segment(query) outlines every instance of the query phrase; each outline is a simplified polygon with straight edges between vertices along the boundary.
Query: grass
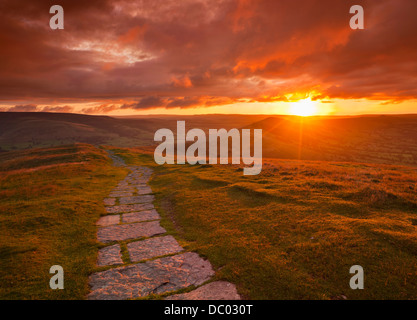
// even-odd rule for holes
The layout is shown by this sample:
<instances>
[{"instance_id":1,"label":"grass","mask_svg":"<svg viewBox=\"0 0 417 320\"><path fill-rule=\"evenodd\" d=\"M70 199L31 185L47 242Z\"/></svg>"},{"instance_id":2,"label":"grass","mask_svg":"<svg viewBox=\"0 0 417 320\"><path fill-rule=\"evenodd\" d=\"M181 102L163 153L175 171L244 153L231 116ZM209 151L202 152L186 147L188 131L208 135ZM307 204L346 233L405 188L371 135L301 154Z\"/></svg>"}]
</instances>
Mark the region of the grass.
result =
<instances>
[{"instance_id":1,"label":"grass","mask_svg":"<svg viewBox=\"0 0 417 320\"><path fill-rule=\"evenodd\" d=\"M102 201L110 191L126 174L126 169L113 167L105 151L86 144L78 144L69 146L0 153L0 299L84 299L88 291L88 276L94 270L97 253L96 228L95 223L101 214L105 213ZM64 290L50 290L49 285L49 268L56 264L64 268Z\"/></svg>"},{"instance_id":2,"label":"grass","mask_svg":"<svg viewBox=\"0 0 417 320\"><path fill-rule=\"evenodd\" d=\"M156 195L156 205L163 218L161 224L171 234L175 236L186 250L195 251L210 260L216 270L215 280L226 280L236 284L239 292L245 299L340 299L344 296L350 299L417 299L417 169L412 167L312 161L266 160L260 176L243 176L242 167L229 165L156 165L151 154L144 149L112 149L129 164L152 166L155 172L150 183ZM83 144L61 147L0 153L0 299L84 299L89 290L87 282L88 277L94 270L98 247L95 223L101 214L105 214L102 201L126 173L126 169L113 167L104 150ZM56 264L63 266L65 277L65 290L50 290L49 285L49 268ZM362 265L365 272L365 290L351 290L349 268L356 264ZM128 261L125 246L123 246L124 259Z\"/></svg>"},{"instance_id":3,"label":"grass","mask_svg":"<svg viewBox=\"0 0 417 320\"><path fill-rule=\"evenodd\" d=\"M156 194L156 204L163 217L162 223L169 233L175 235L187 248L207 257L217 270L216 278L233 282L237 285L239 293L249 299L342 299L344 295L349 299L417 299L417 169L413 167L308 161L276 160L265 161L262 173L257 176L243 176L241 167L229 165L170 165L156 166L151 155L132 149L115 149L116 153L124 157L128 164L153 166L155 172L150 183ZM353 290L349 288L350 266L360 264L365 271L365 290Z\"/></svg>"}]
</instances>

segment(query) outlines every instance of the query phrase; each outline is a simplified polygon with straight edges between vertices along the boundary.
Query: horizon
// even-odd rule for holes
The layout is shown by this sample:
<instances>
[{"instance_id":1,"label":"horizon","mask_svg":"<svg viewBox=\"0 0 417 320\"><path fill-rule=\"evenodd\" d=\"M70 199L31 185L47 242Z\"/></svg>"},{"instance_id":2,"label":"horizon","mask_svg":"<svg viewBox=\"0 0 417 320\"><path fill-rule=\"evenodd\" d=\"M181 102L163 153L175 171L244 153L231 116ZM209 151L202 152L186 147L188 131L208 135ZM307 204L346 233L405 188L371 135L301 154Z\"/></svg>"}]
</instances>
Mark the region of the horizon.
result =
<instances>
[{"instance_id":1,"label":"horizon","mask_svg":"<svg viewBox=\"0 0 417 320\"><path fill-rule=\"evenodd\" d=\"M135 117L139 118L144 117L173 117L180 116L178 117L207 116L261 116L278 117L282 116L289 117L310 118L343 117L360 117L383 116L417 116L417 112L415 113L373 113L351 114L330 114L326 115L322 114L318 114L305 116L293 114L285 114L251 113L206 113L184 114L175 113L171 114L163 113L135 114L127 114L123 115L111 114L90 114L74 112L63 112L41 111L14 111L0 110L0 114L3 113L11 113L22 114L26 113L41 114L62 114L60 115L69 114L88 116L106 116L116 118L126 118Z\"/></svg>"}]
</instances>

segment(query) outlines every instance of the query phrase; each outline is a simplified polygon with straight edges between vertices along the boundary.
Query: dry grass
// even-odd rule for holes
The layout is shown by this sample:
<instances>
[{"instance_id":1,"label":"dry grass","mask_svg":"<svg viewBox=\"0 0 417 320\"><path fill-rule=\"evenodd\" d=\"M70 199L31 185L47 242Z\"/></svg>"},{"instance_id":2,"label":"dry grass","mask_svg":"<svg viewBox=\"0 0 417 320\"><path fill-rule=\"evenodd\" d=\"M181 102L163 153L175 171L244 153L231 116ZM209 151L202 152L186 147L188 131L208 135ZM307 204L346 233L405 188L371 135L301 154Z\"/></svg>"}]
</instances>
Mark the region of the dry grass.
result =
<instances>
[{"instance_id":1,"label":"dry grass","mask_svg":"<svg viewBox=\"0 0 417 320\"><path fill-rule=\"evenodd\" d=\"M217 277L236 283L241 294L251 299L340 299L342 295L350 299L417 299L417 197L416 193L417 169L412 167L307 161L276 160L266 161L262 172L259 176L244 177L240 167L223 165L173 165L155 166L151 154L137 153L133 150L119 150L129 163L154 166L155 174L151 182L152 187L157 193L157 204L164 217L164 227L181 239L188 248L208 257L218 270ZM357 263L365 269L365 290L351 290L349 286L349 268Z\"/></svg>"},{"instance_id":2,"label":"dry grass","mask_svg":"<svg viewBox=\"0 0 417 320\"><path fill-rule=\"evenodd\" d=\"M123 169L113 167L104 151L85 144L78 144L73 146L2 153L0 158L0 299L83 299L88 292L87 277L94 268L97 254L96 229L95 223L104 209L102 200L127 172ZM49 285L49 268L56 263L64 268L65 290L50 290Z\"/></svg>"}]
</instances>

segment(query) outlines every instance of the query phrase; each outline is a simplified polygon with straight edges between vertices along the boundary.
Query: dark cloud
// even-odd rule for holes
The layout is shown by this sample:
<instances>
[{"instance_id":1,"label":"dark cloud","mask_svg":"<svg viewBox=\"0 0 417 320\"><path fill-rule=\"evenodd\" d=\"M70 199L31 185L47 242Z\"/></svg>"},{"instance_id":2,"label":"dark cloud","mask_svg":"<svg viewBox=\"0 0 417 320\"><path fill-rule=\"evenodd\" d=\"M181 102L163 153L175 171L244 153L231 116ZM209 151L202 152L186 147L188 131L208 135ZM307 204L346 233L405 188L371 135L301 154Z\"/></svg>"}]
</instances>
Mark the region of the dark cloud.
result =
<instances>
[{"instance_id":1,"label":"dark cloud","mask_svg":"<svg viewBox=\"0 0 417 320\"><path fill-rule=\"evenodd\" d=\"M46 107L42 107L41 111L44 112L51 112L64 113L68 113L74 111L74 108L70 106L44 106Z\"/></svg>"},{"instance_id":2,"label":"dark cloud","mask_svg":"<svg viewBox=\"0 0 417 320\"><path fill-rule=\"evenodd\" d=\"M12 112L57 112L66 113L74 111L74 108L70 106L64 105L66 106L38 106L33 104L29 104L27 105L16 105L12 107L6 109L7 111Z\"/></svg>"},{"instance_id":3,"label":"dark cloud","mask_svg":"<svg viewBox=\"0 0 417 320\"><path fill-rule=\"evenodd\" d=\"M244 98L253 101L286 101L288 95L296 93L300 95L313 91L327 99L341 98L354 99L362 98L397 101L417 98L417 18L417 2L413 0L359 0L354 3L364 5L366 30L353 31L349 27L349 8L353 4L343 0L280 0L178 0L130 1L125 0L59 1L65 11L65 30L49 30L49 7L56 3L52 1L4 0L0 4L0 98L4 101L12 100L61 102L66 101L100 101L101 106L83 109L90 113L114 111L120 99L137 102L121 104L122 108L135 109L208 106L231 103Z\"/></svg>"},{"instance_id":4,"label":"dark cloud","mask_svg":"<svg viewBox=\"0 0 417 320\"><path fill-rule=\"evenodd\" d=\"M162 107L166 105L166 101L158 97L153 96L149 96L149 97L142 98L139 102L135 103L127 104L123 105L122 108L129 109L146 109L153 108Z\"/></svg>"},{"instance_id":5,"label":"dark cloud","mask_svg":"<svg viewBox=\"0 0 417 320\"><path fill-rule=\"evenodd\" d=\"M87 114L93 114L108 113L118 109L118 106L111 104L102 104L102 105L91 107L87 107L82 109L81 112Z\"/></svg>"},{"instance_id":6,"label":"dark cloud","mask_svg":"<svg viewBox=\"0 0 417 320\"><path fill-rule=\"evenodd\" d=\"M15 106L10 108L6 111L13 112L34 112L39 111L37 106L35 105L17 105Z\"/></svg>"}]
</instances>

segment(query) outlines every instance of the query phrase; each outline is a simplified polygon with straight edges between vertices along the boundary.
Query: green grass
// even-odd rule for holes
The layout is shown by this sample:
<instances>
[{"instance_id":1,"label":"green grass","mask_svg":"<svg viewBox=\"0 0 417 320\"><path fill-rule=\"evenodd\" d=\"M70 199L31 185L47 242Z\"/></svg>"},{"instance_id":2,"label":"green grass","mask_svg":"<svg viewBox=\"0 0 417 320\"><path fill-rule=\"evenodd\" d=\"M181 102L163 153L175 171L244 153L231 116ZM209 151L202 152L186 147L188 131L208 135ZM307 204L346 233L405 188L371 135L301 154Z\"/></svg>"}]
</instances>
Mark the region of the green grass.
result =
<instances>
[{"instance_id":1,"label":"green grass","mask_svg":"<svg viewBox=\"0 0 417 320\"><path fill-rule=\"evenodd\" d=\"M69 146L0 153L0 299L84 299L88 291L88 276L94 270L97 253L96 228L95 223L104 211L103 200L111 190L127 173L125 169L113 167L105 151L83 144ZM64 290L50 290L49 285L49 268L56 264L64 268Z\"/></svg>"},{"instance_id":2,"label":"green grass","mask_svg":"<svg viewBox=\"0 0 417 320\"><path fill-rule=\"evenodd\" d=\"M340 299L343 295L350 299L417 299L417 197L415 188L417 184L417 168L410 167L305 161L267 160L261 175L244 177L240 167L224 165L170 165L156 166L151 154L145 154L138 151L117 149L116 153L124 157L128 164L153 166L155 172L150 183L156 194L156 204L163 217L162 223L169 233L174 234L187 248L207 257L217 270L216 279L223 279L235 283L240 294L249 299ZM349 288L350 266L360 264L365 270L365 290L353 290Z\"/></svg>"}]
</instances>

